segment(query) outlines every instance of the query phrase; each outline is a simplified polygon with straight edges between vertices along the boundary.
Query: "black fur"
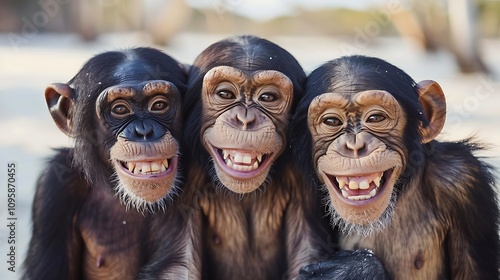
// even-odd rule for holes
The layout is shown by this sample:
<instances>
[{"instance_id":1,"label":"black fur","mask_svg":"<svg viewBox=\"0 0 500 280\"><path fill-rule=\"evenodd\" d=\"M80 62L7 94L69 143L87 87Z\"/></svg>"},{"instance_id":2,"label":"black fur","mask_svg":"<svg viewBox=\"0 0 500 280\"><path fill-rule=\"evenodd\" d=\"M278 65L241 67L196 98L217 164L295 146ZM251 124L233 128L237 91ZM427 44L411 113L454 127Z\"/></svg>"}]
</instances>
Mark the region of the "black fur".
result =
<instances>
[{"instance_id":1,"label":"black fur","mask_svg":"<svg viewBox=\"0 0 500 280\"><path fill-rule=\"evenodd\" d=\"M406 166L394 191L398 193L396 204L396 217L428 217L424 224L415 225L409 220L405 228L394 228L389 225L384 229L384 233L375 237L378 250L377 255L384 262L386 257L390 258L395 266L386 268L391 272L396 270L398 256L387 256L413 244L400 244L391 239L391 234L404 232L422 234L420 242L425 242L427 238L435 238L442 233L446 234L442 245L439 249L447 252L445 263L446 269L443 279L457 279L460 272L476 279L499 279L500 261L499 219L500 215L497 190L493 167L473 153L482 149L481 145L469 139L457 142L442 142L434 140L422 145L418 125L426 126L429 122L425 117L419 99L416 83L402 70L378 58L359 56L347 56L326 63L315 70L309 75L306 85L306 94L297 109L291 124L291 140L294 152L294 156L308 175L313 186L319 188L320 183L315 171L316 161L311 154L313 145L307 122L309 104L316 96L329 92L350 92L354 93L370 89L385 90L391 93L403 108L407 122L404 132L403 144L405 148ZM338 273L329 260L324 263L316 264L303 271L303 279L329 279ZM415 198L404 195L410 190L419 197ZM417 199L418 203L408 203L410 199ZM389 143L390 139L380 139Z\"/></svg>"},{"instance_id":2,"label":"black fur","mask_svg":"<svg viewBox=\"0 0 500 280\"><path fill-rule=\"evenodd\" d=\"M49 159L37 182L32 211L33 230L28 252L23 267L23 279L95 279L110 277L99 274L104 270L118 272L113 277L124 279L136 279L140 266L147 264L140 276L144 279L157 279L156 276L175 267L188 267L187 254L183 251L191 237L187 227L190 212L178 205L185 205L179 198L166 207L165 211L154 214L140 213L134 209L126 209L114 192L116 183L112 177L113 171L109 161L109 150L116 141L117 132L108 127L104 127L98 122L96 114L96 99L103 90L111 86L121 84L132 84L150 80L166 80L174 84L179 90L182 96L186 89L186 73L179 63L166 54L152 48L136 48L119 51L112 51L99 54L88 60L77 74L67 83L73 90L72 103L68 114L72 121L70 133L76 140L74 148L56 150L56 154ZM88 248L98 248L103 260L97 259L95 263L88 264L90 252ZM180 141L182 137L180 130L172 129L171 134ZM118 268L102 269L111 260L117 264ZM138 271L131 275L120 271ZM155 273L150 272L150 267L154 268ZM167 129L172 128L162 123ZM87 245L85 240L92 240Z\"/></svg>"}]
</instances>

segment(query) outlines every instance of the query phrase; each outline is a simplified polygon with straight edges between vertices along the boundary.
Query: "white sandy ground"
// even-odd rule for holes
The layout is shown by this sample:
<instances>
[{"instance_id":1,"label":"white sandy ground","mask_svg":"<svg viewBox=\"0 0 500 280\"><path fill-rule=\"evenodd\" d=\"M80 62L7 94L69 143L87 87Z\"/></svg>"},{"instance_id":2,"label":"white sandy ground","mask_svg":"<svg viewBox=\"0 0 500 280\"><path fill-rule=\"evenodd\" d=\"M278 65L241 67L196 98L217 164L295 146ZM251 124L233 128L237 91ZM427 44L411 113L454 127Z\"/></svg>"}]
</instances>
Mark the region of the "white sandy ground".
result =
<instances>
[{"instance_id":1,"label":"white sandy ground","mask_svg":"<svg viewBox=\"0 0 500 280\"><path fill-rule=\"evenodd\" d=\"M66 82L74 75L88 58L102 51L134 46L149 45L147 38L137 33L102 36L97 42L83 43L74 35L38 35L30 38L15 47L8 34L0 34L0 279L18 279L20 275L9 271L7 262L9 230L7 226L7 163L16 162L16 207L15 211L16 271L19 271L26 252L31 230L30 213L35 181L42 168L45 158L51 154L51 148L71 145L72 141L57 129L47 110L43 96L45 86L52 82ZM491 145L491 150L481 154L488 157L488 161L496 166L500 166L500 57L500 40L483 40L481 44L486 63L496 72L497 79L480 75L460 75L451 57L446 51L426 55L409 42L396 38L381 38L368 45L348 38L316 37L268 37L296 56L308 73L325 61L343 55L357 53L380 57L400 67L417 80L431 79L439 82L446 93L448 106L448 118L440 140L456 140L473 135ZM183 63L191 63L197 54L210 44L227 36L224 35L180 34L169 47L160 48Z\"/></svg>"}]
</instances>

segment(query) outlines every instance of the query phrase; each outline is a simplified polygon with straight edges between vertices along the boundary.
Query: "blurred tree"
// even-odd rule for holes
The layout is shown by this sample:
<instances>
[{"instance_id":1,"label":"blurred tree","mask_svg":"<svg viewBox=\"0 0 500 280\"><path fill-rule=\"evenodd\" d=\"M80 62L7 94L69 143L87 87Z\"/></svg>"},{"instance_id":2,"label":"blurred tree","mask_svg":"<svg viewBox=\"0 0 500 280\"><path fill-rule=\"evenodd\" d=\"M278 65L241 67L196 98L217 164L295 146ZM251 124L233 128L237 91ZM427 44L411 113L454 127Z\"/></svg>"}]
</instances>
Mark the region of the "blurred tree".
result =
<instances>
[{"instance_id":1,"label":"blurred tree","mask_svg":"<svg viewBox=\"0 0 500 280\"><path fill-rule=\"evenodd\" d=\"M191 9L187 4L185 0L171 0L167 1L163 0L149 0L143 2L144 9L142 14L143 20L143 26L145 30L152 35L154 43L162 45L168 44L173 37L181 30L186 27L191 17Z\"/></svg>"},{"instance_id":2,"label":"blurred tree","mask_svg":"<svg viewBox=\"0 0 500 280\"><path fill-rule=\"evenodd\" d=\"M478 22L478 15L477 2L474 0L455 0L451 1L448 1L448 11L450 23L450 35L451 50L454 54L457 62L462 72L490 72L481 57L479 47L479 37L477 24Z\"/></svg>"},{"instance_id":3,"label":"blurred tree","mask_svg":"<svg viewBox=\"0 0 500 280\"><path fill-rule=\"evenodd\" d=\"M436 1L432 0L410 0L410 7L401 13L393 17L395 25L402 35L413 39L417 41L421 47L428 51L435 51L439 49L444 48L452 52L461 72L467 73L478 72L489 73L490 71L482 59L480 54L479 43L478 15L477 2L473 0Z\"/></svg>"}]
</instances>

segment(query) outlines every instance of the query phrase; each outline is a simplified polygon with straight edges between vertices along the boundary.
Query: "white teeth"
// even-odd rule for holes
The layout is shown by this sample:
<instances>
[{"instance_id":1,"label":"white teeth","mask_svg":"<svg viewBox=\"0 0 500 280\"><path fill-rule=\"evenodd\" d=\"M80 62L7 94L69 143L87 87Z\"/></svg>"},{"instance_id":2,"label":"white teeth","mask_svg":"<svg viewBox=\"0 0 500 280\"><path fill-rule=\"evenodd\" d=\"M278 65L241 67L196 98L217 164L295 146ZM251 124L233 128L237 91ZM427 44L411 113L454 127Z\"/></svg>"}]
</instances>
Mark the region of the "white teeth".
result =
<instances>
[{"instance_id":1,"label":"white teeth","mask_svg":"<svg viewBox=\"0 0 500 280\"><path fill-rule=\"evenodd\" d=\"M342 194L344 197L350 199L348 200L353 200L357 201L370 199L376 195L376 189L373 189L369 194L357 195L350 196L348 192L344 190L341 190Z\"/></svg>"},{"instance_id":2,"label":"white teeth","mask_svg":"<svg viewBox=\"0 0 500 280\"><path fill-rule=\"evenodd\" d=\"M252 159L251 155L247 154L246 153L243 157L243 163L250 164L252 160Z\"/></svg>"},{"instance_id":3,"label":"white teeth","mask_svg":"<svg viewBox=\"0 0 500 280\"><path fill-rule=\"evenodd\" d=\"M257 161L255 162L254 163L252 167L253 170L257 169L259 166L258 162Z\"/></svg>"},{"instance_id":4,"label":"white teeth","mask_svg":"<svg viewBox=\"0 0 500 280\"><path fill-rule=\"evenodd\" d=\"M370 187L370 183L368 181L364 180L359 183L359 188L362 189L368 189Z\"/></svg>"},{"instance_id":5,"label":"white teeth","mask_svg":"<svg viewBox=\"0 0 500 280\"><path fill-rule=\"evenodd\" d=\"M343 176L335 177L336 182L337 181L339 189L341 190L342 196L350 200L360 201L369 199L377 195L377 192L380 186L383 172L378 173L370 174L362 176L353 176L351 177L347 176ZM377 186L368 193L361 191L356 190L370 190L370 186L372 182ZM352 196L350 191L356 191L355 193L363 192L363 194L353 195Z\"/></svg>"},{"instance_id":6,"label":"white teeth","mask_svg":"<svg viewBox=\"0 0 500 280\"><path fill-rule=\"evenodd\" d=\"M146 173L151 171L151 165L150 165L146 163L144 164L143 164L141 169L141 173Z\"/></svg>"},{"instance_id":7,"label":"white teeth","mask_svg":"<svg viewBox=\"0 0 500 280\"><path fill-rule=\"evenodd\" d=\"M242 165L235 162L233 163L229 158L226 162L226 165L227 167L237 171L252 171L258 169L259 166L257 161L255 161L253 165Z\"/></svg>"},{"instance_id":8,"label":"white teeth","mask_svg":"<svg viewBox=\"0 0 500 280\"><path fill-rule=\"evenodd\" d=\"M143 175L146 174L157 174L161 172L165 172L168 168L169 167L168 160L163 160L161 161L157 161L151 162L153 161L137 162L127 162L126 165L128 169L129 172L138 175L142 173Z\"/></svg>"},{"instance_id":9,"label":"white teeth","mask_svg":"<svg viewBox=\"0 0 500 280\"><path fill-rule=\"evenodd\" d=\"M262 157L264 156L260 155L257 155L257 160L259 163L262 162Z\"/></svg>"},{"instance_id":10,"label":"white teeth","mask_svg":"<svg viewBox=\"0 0 500 280\"><path fill-rule=\"evenodd\" d=\"M151 165L151 171L156 172L160 170L160 165L162 165L156 162L153 162Z\"/></svg>"},{"instance_id":11,"label":"white teeth","mask_svg":"<svg viewBox=\"0 0 500 280\"><path fill-rule=\"evenodd\" d=\"M347 198L349 197L349 196L348 192L342 189L341 191L343 196Z\"/></svg>"},{"instance_id":12,"label":"white teeth","mask_svg":"<svg viewBox=\"0 0 500 280\"><path fill-rule=\"evenodd\" d=\"M252 171L258 169L263 156L264 155L253 155L249 153L240 152L232 150L226 150L222 149L222 156L225 162L227 167L231 168L238 171Z\"/></svg>"},{"instance_id":13,"label":"white teeth","mask_svg":"<svg viewBox=\"0 0 500 280\"><path fill-rule=\"evenodd\" d=\"M243 162L243 157L242 155L238 153L238 155L237 153L234 157L234 162L238 163Z\"/></svg>"},{"instance_id":14,"label":"white teeth","mask_svg":"<svg viewBox=\"0 0 500 280\"><path fill-rule=\"evenodd\" d=\"M349 189L355 190L359 188L358 182L357 182L354 180L350 180L349 183Z\"/></svg>"},{"instance_id":15,"label":"white teeth","mask_svg":"<svg viewBox=\"0 0 500 280\"><path fill-rule=\"evenodd\" d=\"M360 189L369 189L370 187L371 182L372 182L377 186L375 187L380 187L383 174L383 172L380 172L380 173L363 176L353 176L355 177L343 176L335 177L335 178L338 183L338 187L341 189L345 186L347 185L349 189L355 190Z\"/></svg>"},{"instance_id":16,"label":"white teeth","mask_svg":"<svg viewBox=\"0 0 500 280\"><path fill-rule=\"evenodd\" d=\"M365 200L371 198L371 196L367 195L360 195L358 196L349 196L348 199L353 200L357 200L357 201L361 200Z\"/></svg>"}]
</instances>

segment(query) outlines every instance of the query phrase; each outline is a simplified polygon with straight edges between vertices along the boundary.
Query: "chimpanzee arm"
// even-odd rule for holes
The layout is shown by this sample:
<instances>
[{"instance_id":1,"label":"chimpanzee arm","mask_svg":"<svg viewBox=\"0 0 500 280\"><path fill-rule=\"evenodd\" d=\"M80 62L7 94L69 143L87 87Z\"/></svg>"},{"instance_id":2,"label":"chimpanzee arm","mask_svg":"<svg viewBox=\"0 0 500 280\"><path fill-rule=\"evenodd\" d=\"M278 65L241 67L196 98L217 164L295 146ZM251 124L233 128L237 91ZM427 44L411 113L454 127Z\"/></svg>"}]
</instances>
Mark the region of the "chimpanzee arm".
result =
<instances>
[{"instance_id":1,"label":"chimpanzee arm","mask_svg":"<svg viewBox=\"0 0 500 280\"><path fill-rule=\"evenodd\" d=\"M455 143L440 143L439 150L444 151L433 158L426 177L429 182L440 182L443 191L436 198L442 208L446 207L452 222L445 240L447 248L449 275L450 279L499 279L500 275L499 262L500 258L499 217L498 195L496 192L495 179L492 173L493 168L473 155L473 151L481 148L479 144L466 140ZM444 166L446 162L446 171L434 167L436 166Z\"/></svg>"},{"instance_id":2,"label":"chimpanzee arm","mask_svg":"<svg viewBox=\"0 0 500 280\"><path fill-rule=\"evenodd\" d=\"M168 207L165 213L156 213L148 220L148 232L147 239L145 244L148 258L145 264L140 270L136 280L143 280L166 279L201 279L201 255L202 251L201 244L202 224L200 212L183 202L187 200L184 196L184 201L176 201Z\"/></svg>"},{"instance_id":3,"label":"chimpanzee arm","mask_svg":"<svg viewBox=\"0 0 500 280\"><path fill-rule=\"evenodd\" d=\"M312 213L314 204L314 193L305 188L306 183L302 181L303 178L296 175L301 174L292 169L287 169L284 173L288 176L283 176L282 180L284 180L283 184L287 186L292 186L289 190L290 195L285 214L285 233L286 245L287 267L287 279L296 279L302 267L308 264L316 263L321 258L319 257L321 247L319 235L316 235L316 231L315 224L309 219L315 219L314 213Z\"/></svg>"},{"instance_id":4,"label":"chimpanzee arm","mask_svg":"<svg viewBox=\"0 0 500 280\"><path fill-rule=\"evenodd\" d=\"M80 279L81 271L81 251L82 241L75 224L75 214L86 196L87 186L83 177L71 167L70 149L61 149L48 163L44 171L38 180L32 210L32 235L26 259L24 263L22 279Z\"/></svg>"}]
</instances>

